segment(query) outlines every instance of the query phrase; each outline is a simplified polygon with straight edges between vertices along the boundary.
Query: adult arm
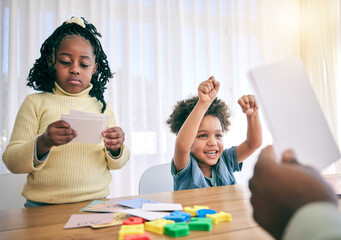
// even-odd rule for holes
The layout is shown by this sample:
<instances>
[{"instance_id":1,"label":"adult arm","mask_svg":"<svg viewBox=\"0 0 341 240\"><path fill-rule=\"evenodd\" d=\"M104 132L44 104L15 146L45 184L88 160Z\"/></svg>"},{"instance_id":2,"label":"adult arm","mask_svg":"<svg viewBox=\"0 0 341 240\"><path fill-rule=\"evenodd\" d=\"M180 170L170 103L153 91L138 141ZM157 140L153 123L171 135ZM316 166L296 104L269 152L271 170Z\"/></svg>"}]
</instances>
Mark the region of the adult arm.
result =
<instances>
[{"instance_id":1,"label":"adult arm","mask_svg":"<svg viewBox=\"0 0 341 240\"><path fill-rule=\"evenodd\" d=\"M319 173L310 167L306 167L298 164L292 151L285 151L282 158L282 164L275 162L276 158L273 148L270 146L262 150L254 169L254 174L249 183L249 187L252 194L251 198L251 202L254 211L253 215L256 222L277 239L282 238L284 231L293 215L301 208L311 203L317 203L322 202L330 204L336 208L337 202L335 194L330 186L324 181ZM311 219L305 219L306 222Z\"/></svg>"}]
</instances>

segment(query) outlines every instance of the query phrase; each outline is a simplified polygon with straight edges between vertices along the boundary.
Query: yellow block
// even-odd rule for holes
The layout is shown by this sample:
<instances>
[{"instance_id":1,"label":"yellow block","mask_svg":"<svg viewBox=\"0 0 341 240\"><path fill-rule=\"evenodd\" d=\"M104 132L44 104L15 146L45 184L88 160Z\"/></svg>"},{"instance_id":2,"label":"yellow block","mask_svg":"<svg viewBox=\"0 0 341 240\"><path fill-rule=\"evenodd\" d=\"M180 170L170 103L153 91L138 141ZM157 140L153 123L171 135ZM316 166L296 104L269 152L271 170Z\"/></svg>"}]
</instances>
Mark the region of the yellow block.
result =
<instances>
[{"instance_id":1,"label":"yellow block","mask_svg":"<svg viewBox=\"0 0 341 240\"><path fill-rule=\"evenodd\" d=\"M175 223L174 221L165 219L156 219L158 220L148 221L150 222L145 222L145 230L153 232L160 234L163 234L164 232L164 228L166 224L170 224Z\"/></svg>"},{"instance_id":2,"label":"yellow block","mask_svg":"<svg viewBox=\"0 0 341 240\"><path fill-rule=\"evenodd\" d=\"M122 225L119 231L119 240L124 240L124 235L128 235L143 234L145 232L144 228L144 224L136 224L134 225Z\"/></svg>"},{"instance_id":3,"label":"yellow block","mask_svg":"<svg viewBox=\"0 0 341 240\"><path fill-rule=\"evenodd\" d=\"M219 213L212 214L208 214L207 213L206 218L212 218L212 220L213 224L217 224L221 222L228 221L232 221L232 217L231 214L223 212L224 211L220 211Z\"/></svg>"}]
</instances>

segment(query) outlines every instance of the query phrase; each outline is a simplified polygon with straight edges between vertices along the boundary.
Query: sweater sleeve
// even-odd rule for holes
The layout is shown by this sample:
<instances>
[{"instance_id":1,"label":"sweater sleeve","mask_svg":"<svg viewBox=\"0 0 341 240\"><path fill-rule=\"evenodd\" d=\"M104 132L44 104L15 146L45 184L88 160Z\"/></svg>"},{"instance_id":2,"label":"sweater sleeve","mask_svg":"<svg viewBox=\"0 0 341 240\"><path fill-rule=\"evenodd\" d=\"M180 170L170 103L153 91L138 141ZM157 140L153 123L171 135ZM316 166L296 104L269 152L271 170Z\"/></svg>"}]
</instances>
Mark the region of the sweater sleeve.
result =
<instances>
[{"instance_id":1,"label":"sweater sleeve","mask_svg":"<svg viewBox=\"0 0 341 240\"><path fill-rule=\"evenodd\" d=\"M27 96L21 106L17 114L13 130L10 141L4 152L3 157L3 161L10 172L15 173L28 173L33 171L38 170L44 166L44 163L34 166L33 160L34 158L34 151L35 139L38 135L39 121L39 117L37 113L36 104L30 96Z\"/></svg>"},{"instance_id":2,"label":"sweater sleeve","mask_svg":"<svg viewBox=\"0 0 341 240\"><path fill-rule=\"evenodd\" d=\"M109 170L119 169L123 167L128 161L130 158L130 152L128 147L124 144L123 144L121 148L121 150L120 155L116 157L112 157L109 153L109 152L105 147L106 158L108 165ZM115 116L109 103L107 103L107 109L109 112L110 117L108 125L108 127L112 127L117 126Z\"/></svg>"},{"instance_id":3,"label":"sweater sleeve","mask_svg":"<svg viewBox=\"0 0 341 240\"><path fill-rule=\"evenodd\" d=\"M289 222L287 226L283 235L283 240L305 239L314 240L332 240L341 239L341 214L336 205L332 204L328 202L318 202L314 203L311 203L301 208L297 211Z\"/></svg>"}]
</instances>

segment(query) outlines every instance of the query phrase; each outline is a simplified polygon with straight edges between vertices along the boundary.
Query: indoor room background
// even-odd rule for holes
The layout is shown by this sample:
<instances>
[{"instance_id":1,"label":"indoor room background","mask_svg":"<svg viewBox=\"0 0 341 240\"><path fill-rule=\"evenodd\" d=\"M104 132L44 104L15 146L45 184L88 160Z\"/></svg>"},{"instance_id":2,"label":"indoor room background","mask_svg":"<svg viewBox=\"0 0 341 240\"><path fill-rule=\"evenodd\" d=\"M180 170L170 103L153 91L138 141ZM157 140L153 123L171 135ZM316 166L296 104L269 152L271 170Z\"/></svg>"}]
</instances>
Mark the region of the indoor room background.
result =
<instances>
[{"instance_id":1,"label":"indoor room background","mask_svg":"<svg viewBox=\"0 0 341 240\"><path fill-rule=\"evenodd\" d=\"M107 55L111 69L116 73L107 86L105 94L106 99L112 106L119 126L123 128L126 138L125 142L131 152L131 159L123 169L111 171L113 176L110 197L115 197L138 194L139 178L146 169L157 164L170 162L173 155L175 135L170 132L166 122L177 101L196 94L199 83L211 76L222 82L218 97L224 100L231 108L232 113L230 130L224 138L225 146L237 145L246 138L246 118L236 101L243 95L254 93L248 81L248 70L256 66L270 63L294 56L301 57L321 106L336 140L341 146L341 126L340 33L341 29L340 14L340 2L336 0L43 0L0 0L0 128L1 132L0 149L2 155L9 141L17 112L25 96L35 91L26 86L26 80L30 69L40 54L40 47L44 40L63 22L73 16L82 16L94 25L102 35L101 42ZM259 151L256 151L244 164L242 172L235 174L239 184L247 184ZM272 138L262 118L263 128L263 147L272 143ZM341 173L341 165L339 160L323 171L325 173ZM9 172L1 161L0 174Z\"/></svg>"}]
</instances>

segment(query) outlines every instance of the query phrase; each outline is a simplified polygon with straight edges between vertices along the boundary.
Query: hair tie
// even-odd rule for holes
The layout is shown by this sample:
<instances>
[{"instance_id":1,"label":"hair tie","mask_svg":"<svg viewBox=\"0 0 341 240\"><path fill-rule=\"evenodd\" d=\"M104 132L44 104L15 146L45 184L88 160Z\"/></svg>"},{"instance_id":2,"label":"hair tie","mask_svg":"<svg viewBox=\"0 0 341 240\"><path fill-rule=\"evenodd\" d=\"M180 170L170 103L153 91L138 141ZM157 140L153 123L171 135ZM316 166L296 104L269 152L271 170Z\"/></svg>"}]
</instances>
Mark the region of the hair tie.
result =
<instances>
[{"instance_id":1,"label":"hair tie","mask_svg":"<svg viewBox=\"0 0 341 240\"><path fill-rule=\"evenodd\" d=\"M67 24L72 23L74 23L84 28L86 27L84 22L83 18L79 17L71 17L71 19L64 22Z\"/></svg>"}]
</instances>

